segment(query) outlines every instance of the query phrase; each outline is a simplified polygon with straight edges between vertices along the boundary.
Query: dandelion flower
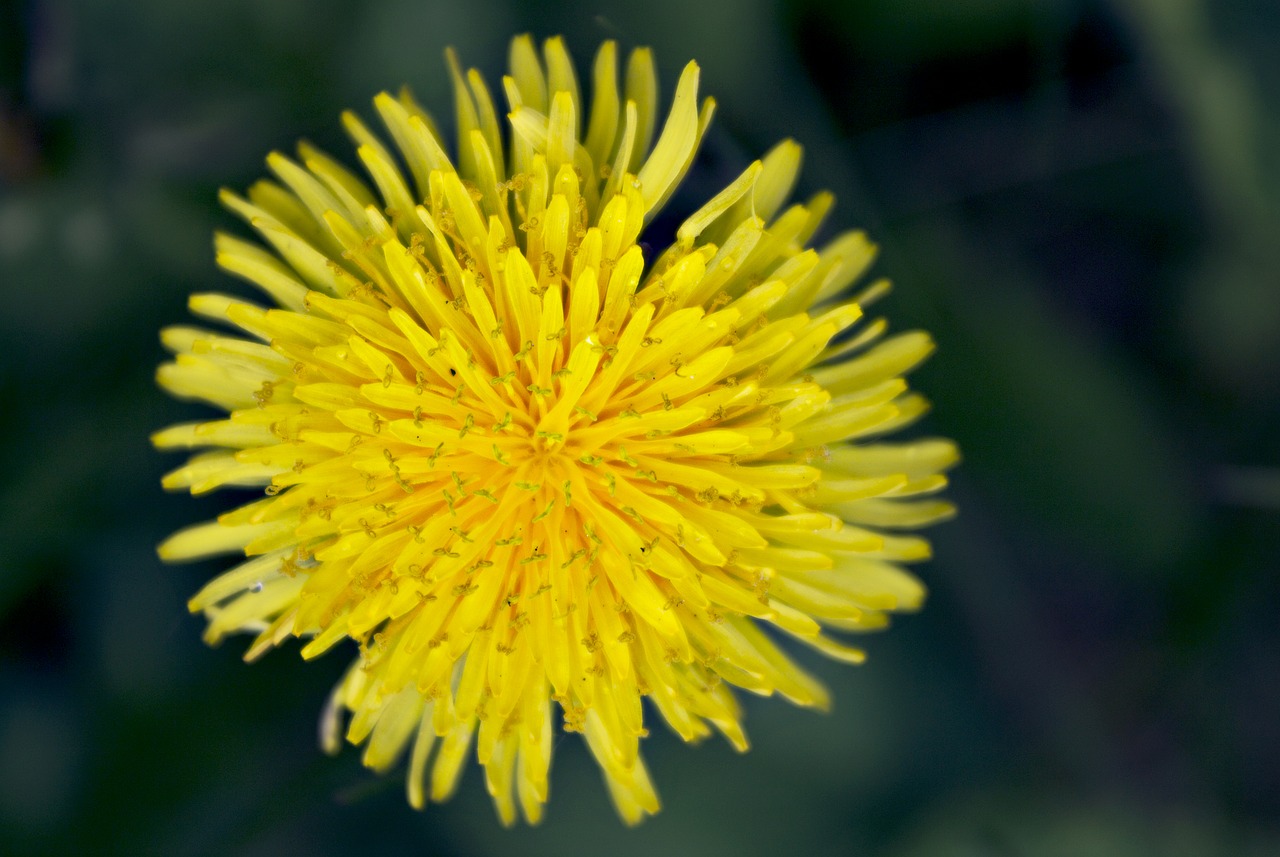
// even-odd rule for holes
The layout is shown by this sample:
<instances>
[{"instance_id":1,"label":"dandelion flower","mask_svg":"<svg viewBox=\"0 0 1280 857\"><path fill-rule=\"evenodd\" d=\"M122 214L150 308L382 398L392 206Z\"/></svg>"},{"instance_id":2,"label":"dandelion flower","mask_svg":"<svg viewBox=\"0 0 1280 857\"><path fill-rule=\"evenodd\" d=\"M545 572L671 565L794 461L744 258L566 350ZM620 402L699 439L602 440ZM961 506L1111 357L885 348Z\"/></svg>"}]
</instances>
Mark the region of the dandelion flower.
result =
<instances>
[{"instance_id":1,"label":"dandelion flower","mask_svg":"<svg viewBox=\"0 0 1280 857\"><path fill-rule=\"evenodd\" d=\"M456 102L457 154L449 155L432 119L408 92L373 100L390 143L353 114L343 115L367 180L310 145L266 159L275 178L221 197L268 245L217 235L218 264L261 289L269 307L217 293L192 296L192 313L233 330L172 326L161 337L175 357L158 370L158 382L174 396L212 404L227 416L158 431L157 447L200 450L162 484L200 494L227 486L264 488L262 498L168 538L158 552L173 562L236 553L245 560L207 585L189 603L208 617L207 641L255 631L248 661L295 636L307 660L351 639L360 649L321 717L324 744L364 744L363 763L381 772L408 752L408 800L416 808L451 795L472 742L502 822L539 821L548 790L554 722L584 735L621 817L633 823L660 806L638 746L656 715L688 742L719 731L739 750L747 747L734 688L825 708L826 691L790 659L783 636L850 663L864 654L827 634L881 628L889 612L917 608L924 588L899 565L928 556L926 540L899 532L947 517L952 507L932 498L957 454L950 441L876 442L926 409L901 377L933 348L923 332L884 338L884 322L862 323L863 307L887 287L880 282L849 298L875 251L860 231L807 247L833 201L827 193L784 208L800 165L800 147L784 141L681 223L670 245L650 259L638 240L688 170L714 111L711 98L698 103L698 65L687 64L662 122L651 53L632 51L620 81L615 44L606 41L595 58L589 108L561 39L513 41L503 124L484 80L447 55Z\"/></svg>"}]
</instances>

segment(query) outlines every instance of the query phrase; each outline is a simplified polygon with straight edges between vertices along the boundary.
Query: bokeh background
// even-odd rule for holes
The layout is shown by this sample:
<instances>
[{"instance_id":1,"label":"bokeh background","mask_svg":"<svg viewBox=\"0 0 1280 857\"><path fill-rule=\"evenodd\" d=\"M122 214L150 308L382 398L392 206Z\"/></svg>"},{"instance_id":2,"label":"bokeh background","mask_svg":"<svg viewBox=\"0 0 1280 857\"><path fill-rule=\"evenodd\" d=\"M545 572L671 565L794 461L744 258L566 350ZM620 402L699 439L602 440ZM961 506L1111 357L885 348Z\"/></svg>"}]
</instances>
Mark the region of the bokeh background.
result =
<instances>
[{"instance_id":1,"label":"bokeh background","mask_svg":"<svg viewBox=\"0 0 1280 857\"><path fill-rule=\"evenodd\" d=\"M647 0L643 3L376 0L0 0L0 852L16 854L502 854L1226 855L1280 855L1280 206L1280 10L1272 0ZM695 56L721 108L684 202L717 189L774 140L793 135L807 147L802 195L827 186L839 196L835 225L866 227L883 246L877 272L897 282L884 306L897 329L930 328L940 351L913 379L937 404L922 431L956 437L967 456L953 483L961 517L936 529L936 559L918 570L932 591L925 611L866 641L872 658L859 669L805 660L834 690L835 712L817 715L774 700L746 700L753 752L739 757L720 741L689 749L660 727L645 745L666 809L635 831L619 825L577 736L559 741L548 817L540 829L500 829L474 766L453 802L416 814L405 805L400 775L380 779L360 768L357 750L328 759L315 746L317 710L347 659L337 654L303 667L293 646L247 668L237 642L207 650L184 601L218 566L162 567L153 548L173 528L214 515L229 501L163 495L158 478L177 463L150 450L148 432L201 412L166 399L153 386L160 326L184 321L188 292L239 288L212 264L211 231L240 225L214 203L220 184L242 189L263 173L262 156L305 136L352 162L336 117L407 81L447 125L451 112L440 53L448 43L495 81L512 33L564 34L582 65L602 38L655 47L667 95L684 61Z\"/></svg>"}]
</instances>

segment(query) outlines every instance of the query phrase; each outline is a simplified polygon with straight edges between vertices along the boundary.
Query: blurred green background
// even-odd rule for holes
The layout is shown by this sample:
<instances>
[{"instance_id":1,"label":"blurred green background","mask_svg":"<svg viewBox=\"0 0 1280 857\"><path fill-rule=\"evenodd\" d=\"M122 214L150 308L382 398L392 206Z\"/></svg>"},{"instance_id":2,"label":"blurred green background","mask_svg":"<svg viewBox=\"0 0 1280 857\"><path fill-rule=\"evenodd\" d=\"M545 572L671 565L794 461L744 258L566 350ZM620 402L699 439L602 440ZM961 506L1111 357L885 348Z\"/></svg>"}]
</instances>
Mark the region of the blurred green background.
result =
<instances>
[{"instance_id":1,"label":"blurred green background","mask_svg":"<svg viewBox=\"0 0 1280 857\"><path fill-rule=\"evenodd\" d=\"M1269 0L647 0L643 3L234 0L0 0L0 852L311 855L364 852L470 854L1268 855L1280 853L1280 432L1280 7ZM446 123L451 112L440 53L447 43L496 81L512 33L564 34L582 66L603 37L655 48L667 94L684 61L695 56L721 109L681 205L710 194L774 141L792 135L807 147L802 195L826 186L837 193L836 226L865 226L884 248L876 271L898 284L886 308L896 329L930 328L941 348L914 381L937 405L923 432L955 436L967 456L952 490L962 516L934 531L937 559L919 568L932 593L925 611L866 641L872 658L858 670L805 659L834 690L835 712L822 716L770 700L745 700L753 752L739 757L720 741L689 749L661 727L644 745L666 809L636 831L622 828L576 735L558 742L548 819L539 829L500 829L474 766L453 802L416 814L404 803L402 778L368 774L351 748L331 760L315 747L317 712L347 659L337 654L303 667L293 646L247 668L237 643L207 650L183 603L218 566L162 567L153 546L176 527L217 514L232 498L166 497L157 482L176 462L149 449L148 432L201 412L162 397L152 383L161 325L184 322L190 291L238 289L212 262L211 231L239 225L214 203L219 185L243 188L264 172L263 155L305 136L352 162L337 115L407 81Z\"/></svg>"}]
</instances>

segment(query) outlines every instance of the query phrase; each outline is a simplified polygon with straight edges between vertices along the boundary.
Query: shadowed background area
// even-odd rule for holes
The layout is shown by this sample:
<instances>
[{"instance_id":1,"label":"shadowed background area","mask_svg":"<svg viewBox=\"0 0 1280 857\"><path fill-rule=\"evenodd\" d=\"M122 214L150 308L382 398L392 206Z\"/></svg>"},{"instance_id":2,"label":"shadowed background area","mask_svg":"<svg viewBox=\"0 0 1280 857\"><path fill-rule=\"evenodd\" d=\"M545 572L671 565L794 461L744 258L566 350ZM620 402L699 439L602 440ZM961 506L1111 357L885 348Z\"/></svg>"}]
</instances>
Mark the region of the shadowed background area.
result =
<instances>
[{"instance_id":1,"label":"shadowed background area","mask_svg":"<svg viewBox=\"0 0 1280 857\"><path fill-rule=\"evenodd\" d=\"M565 3L291 0L0 0L0 850L10 853L303 854L584 854L1213 855L1280 854L1280 576L1280 53L1280 9L1262 0L758 0ZM400 774L381 779L361 768L357 749L330 760L315 747L318 710L348 658L335 654L303 666L292 645L247 668L238 642L207 650L184 602L222 563L164 568L153 546L176 527L214 516L236 498L164 496L158 479L179 460L150 450L148 432L207 412L168 400L152 384L161 325L186 322L189 292L240 289L212 264L211 231L240 225L214 202L219 185L242 189L264 173L263 156L305 137L354 164L337 115L406 82L447 126L452 113L441 54L447 43L496 83L510 35L564 33L582 71L602 38L655 47L666 98L683 62L696 57L720 111L676 211L686 214L778 139L792 135L807 147L800 197L826 186L838 195L834 227L864 226L883 248L876 272L897 282L883 308L896 330L931 329L940 351L912 380L937 406L918 433L954 436L967 456L951 490L962 515L932 531L937 557L917 570L932 590L926 610L865 641L871 660L857 670L800 656L833 689L835 712L823 716L771 700L745 700L753 752L741 757L717 740L689 749L657 723L644 747L666 809L634 832L621 828L577 735L558 740L548 817L540 829L500 829L474 765L453 802L417 814L406 807Z\"/></svg>"}]
</instances>

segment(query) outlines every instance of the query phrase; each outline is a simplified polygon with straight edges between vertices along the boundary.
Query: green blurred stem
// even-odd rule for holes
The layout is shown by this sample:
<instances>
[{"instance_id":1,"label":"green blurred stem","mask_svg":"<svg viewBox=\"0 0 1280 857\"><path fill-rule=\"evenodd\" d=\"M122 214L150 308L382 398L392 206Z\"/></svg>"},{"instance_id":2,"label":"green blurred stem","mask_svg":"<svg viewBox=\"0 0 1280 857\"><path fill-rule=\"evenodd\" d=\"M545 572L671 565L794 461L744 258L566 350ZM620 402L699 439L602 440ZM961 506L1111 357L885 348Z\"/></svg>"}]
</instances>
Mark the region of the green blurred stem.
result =
<instances>
[{"instance_id":1,"label":"green blurred stem","mask_svg":"<svg viewBox=\"0 0 1280 857\"><path fill-rule=\"evenodd\" d=\"M1163 82L1170 107L1180 116L1193 147L1204 194L1226 226L1251 230L1276 218L1275 206L1267 191L1261 155L1263 130L1257 119L1269 114L1244 63L1214 42L1205 0L1114 0L1139 39L1147 59Z\"/></svg>"}]
</instances>

